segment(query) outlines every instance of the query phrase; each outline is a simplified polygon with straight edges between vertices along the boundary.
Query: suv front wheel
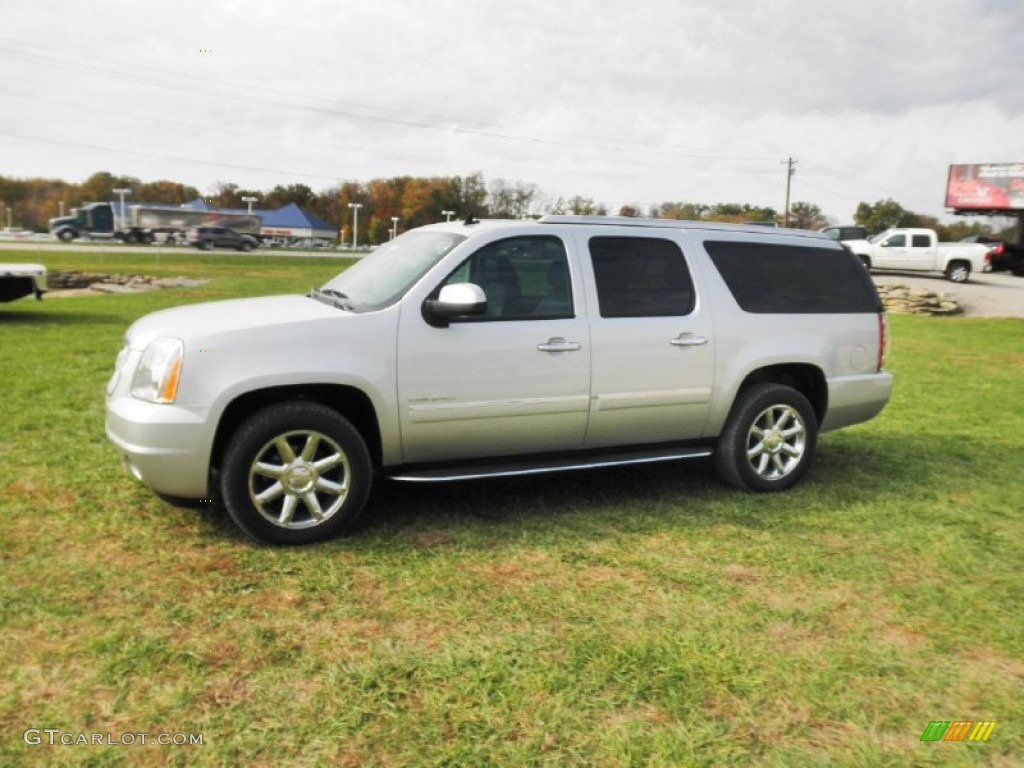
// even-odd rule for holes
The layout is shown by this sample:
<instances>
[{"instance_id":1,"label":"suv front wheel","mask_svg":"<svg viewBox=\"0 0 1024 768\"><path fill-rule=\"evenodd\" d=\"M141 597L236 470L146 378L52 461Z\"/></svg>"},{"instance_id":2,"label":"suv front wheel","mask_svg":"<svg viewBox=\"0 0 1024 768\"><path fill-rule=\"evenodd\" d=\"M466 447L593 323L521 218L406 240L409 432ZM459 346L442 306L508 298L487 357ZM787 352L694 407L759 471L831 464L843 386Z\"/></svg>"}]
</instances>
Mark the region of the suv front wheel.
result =
<instances>
[{"instance_id":1,"label":"suv front wheel","mask_svg":"<svg viewBox=\"0 0 1024 768\"><path fill-rule=\"evenodd\" d=\"M278 544L299 544L322 540L352 529L358 522L369 494L373 476L372 465L365 441L352 424L337 412L319 403L292 401L268 407L251 416L232 437L221 468L221 494L229 515L239 527L255 538Z\"/></svg>"},{"instance_id":2,"label":"suv front wheel","mask_svg":"<svg viewBox=\"0 0 1024 768\"><path fill-rule=\"evenodd\" d=\"M767 383L754 385L741 390L715 451L715 466L725 481L745 491L758 492L783 490L794 485L807 469L815 450L817 433L817 420L813 409L804 395L791 387L781 384Z\"/></svg>"}]
</instances>

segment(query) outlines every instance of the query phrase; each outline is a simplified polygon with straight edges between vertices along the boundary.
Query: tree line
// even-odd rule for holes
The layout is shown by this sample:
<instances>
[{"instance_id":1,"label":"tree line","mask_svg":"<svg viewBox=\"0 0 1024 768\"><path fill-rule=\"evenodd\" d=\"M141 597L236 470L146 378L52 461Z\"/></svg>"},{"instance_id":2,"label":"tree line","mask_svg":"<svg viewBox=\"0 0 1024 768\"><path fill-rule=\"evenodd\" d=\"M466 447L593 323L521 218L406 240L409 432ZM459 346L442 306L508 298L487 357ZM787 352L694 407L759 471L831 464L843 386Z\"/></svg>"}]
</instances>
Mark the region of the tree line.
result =
<instances>
[{"instance_id":1,"label":"tree line","mask_svg":"<svg viewBox=\"0 0 1024 768\"><path fill-rule=\"evenodd\" d=\"M277 185L268 190L245 189L232 182L217 182L212 193L203 195L194 187L170 180L146 181L99 171L80 184L41 178L18 179L0 176L0 224L45 232L49 219L84 203L119 199L113 189L126 188L133 191L125 201L179 205L200 198L219 208L247 208L246 197L255 197L254 209L274 209L293 203L333 225L348 243L352 241L353 206L360 205L358 242L371 244L386 241L398 218L398 232L445 219L444 211L457 218L525 218L551 214L606 215L731 222L770 222L782 225L783 216L771 207L734 203L663 202L651 205L627 204L612 212L605 204L584 196L548 197L535 184L498 178L487 182L480 172L466 176L436 177L401 176L364 182L347 182L316 192L305 184ZM921 226L936 229L942 239L953 240L976 234L990 234L992 228L978 222L943 225L934 217L913 213L890 199L858 204L853 220L875 234L891 226ZM789 226L813 231L829 224L818 205L797 201L790 206Z\"/></svg>"}]
</instances>

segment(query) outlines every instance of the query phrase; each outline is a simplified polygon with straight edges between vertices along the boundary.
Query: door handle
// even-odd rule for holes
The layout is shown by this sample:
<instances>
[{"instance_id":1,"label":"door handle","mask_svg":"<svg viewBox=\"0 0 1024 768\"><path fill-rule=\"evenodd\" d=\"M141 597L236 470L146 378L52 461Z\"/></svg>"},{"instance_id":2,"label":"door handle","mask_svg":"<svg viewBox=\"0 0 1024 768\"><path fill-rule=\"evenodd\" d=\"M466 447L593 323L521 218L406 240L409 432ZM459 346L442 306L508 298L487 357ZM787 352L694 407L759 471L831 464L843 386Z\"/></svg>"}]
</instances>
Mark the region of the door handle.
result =
<instances>
[{"instance_id":1,"label":"door handle","mask_svg":"<svg viewBox=\"0 0 1024 768\"><path fill-rule=\"evenodd\" d=\"M539 344L537 348L539 351L552 353L572 351L576 351L580 350L582 345L578 342L573 342L560 338L550 338L547 342Z\"/></svg>"},{"instance_id":2,"label":"door handle","mask_svg":"<svg viewBox=\"0 0 1024 768\"><path fill-rule=\"evenodd\" d=\"M675 346L684 347L690 347L699 346L707 344L708 340L706 337L696 336L691 333L681 333L679 336L671 340L670 343Z\"/></svg>"}]
</instances>

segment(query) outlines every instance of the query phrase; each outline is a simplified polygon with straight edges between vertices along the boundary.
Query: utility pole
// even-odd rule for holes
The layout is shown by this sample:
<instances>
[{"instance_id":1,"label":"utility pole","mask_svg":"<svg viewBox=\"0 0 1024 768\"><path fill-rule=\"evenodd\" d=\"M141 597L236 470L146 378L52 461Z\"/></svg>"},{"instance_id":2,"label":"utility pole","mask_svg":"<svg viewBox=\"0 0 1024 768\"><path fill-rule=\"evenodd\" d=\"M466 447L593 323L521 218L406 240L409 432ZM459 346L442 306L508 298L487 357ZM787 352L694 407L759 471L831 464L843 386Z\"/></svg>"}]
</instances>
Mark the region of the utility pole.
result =
<instances>
[{"instance_id":1,"label":"utility pole","mask_svg":"<svg viewBox=\"0 0 1024 768\"><path fill-rule=\"evenodd\" d=\"M348 207L353 210L353 250L357 249L358 233L358 212L364 205L360 203L349 203Z\"/></svg>"},{"instance_id":2,"label":"utility pole","mask_svg":"<svg viewBox=\"0 0 1024 768\"><path fill-rule=\"evenodd\" d=\"M787 161L783 161L787 166L787 172L786 191L784 217L783 226L789 228L790 204L791 181L795 171L796 160L789 156Z\"/></svg>"}]
</instances>

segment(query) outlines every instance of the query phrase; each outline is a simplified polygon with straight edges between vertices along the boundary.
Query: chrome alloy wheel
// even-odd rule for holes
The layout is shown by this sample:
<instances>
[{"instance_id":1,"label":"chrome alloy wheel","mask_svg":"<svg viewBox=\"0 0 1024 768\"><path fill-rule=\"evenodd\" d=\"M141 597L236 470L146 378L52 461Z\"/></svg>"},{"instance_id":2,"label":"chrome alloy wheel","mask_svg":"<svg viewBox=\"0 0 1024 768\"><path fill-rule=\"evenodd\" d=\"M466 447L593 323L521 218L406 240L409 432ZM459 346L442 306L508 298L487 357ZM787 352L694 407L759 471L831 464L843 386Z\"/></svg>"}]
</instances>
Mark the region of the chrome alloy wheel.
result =
<instances>
[{"instance_id":1,"label":"chrome alloy wheel","mask_svg":"<svg viewBox=\"0 0 1024 768\"><path fill-rule=\"evenodd\" d=\"M798 410L787 404L771 405L761 412L751 425L747 438L746 456L751 467L758 476L766 480L777 480L787 476L798 467L805 451L807 435L806 425Z\"/></svg>"},{"instance_id":2,"label":"chrome alloy wheel","mask_svg":"<svg viewBox=\"0 0 1024 768\"><path fill-rule=\"evenodd\" d=\"M255 508L262 517L277 526L289 529L301 529L315 527L330 519L342 506L348 494L350 473L349 459L338 443L323 433L312 430L300 430L284 433L267 442L257 453L251 465L248 480L249 495Z\"/></svg>"}]
</instances>

